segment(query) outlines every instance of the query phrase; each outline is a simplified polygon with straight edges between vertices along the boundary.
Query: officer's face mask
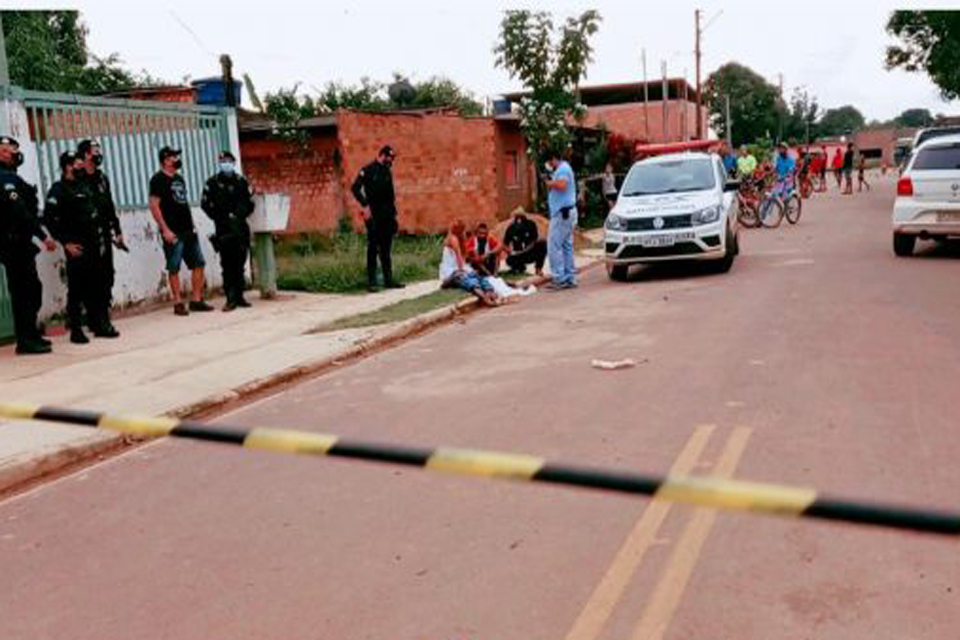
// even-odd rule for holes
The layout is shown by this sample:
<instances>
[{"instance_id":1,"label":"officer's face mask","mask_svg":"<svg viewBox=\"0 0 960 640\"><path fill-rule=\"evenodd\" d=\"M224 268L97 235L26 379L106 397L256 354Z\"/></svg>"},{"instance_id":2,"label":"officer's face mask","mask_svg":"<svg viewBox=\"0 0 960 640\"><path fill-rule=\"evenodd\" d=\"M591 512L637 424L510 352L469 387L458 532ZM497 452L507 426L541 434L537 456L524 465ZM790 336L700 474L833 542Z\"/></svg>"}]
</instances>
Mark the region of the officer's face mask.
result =
<instances>
[{"instance_id":1,"label":"officer's face mask","mask_svg":"<svg viewBox=\"0 0 960 640\"><path fill-rule=\"evenodd\" d=\"M225 174L230 175L234 174L236 170L235 164L232 162L220 162L219 167L220 171Z\"/></svg>"},{"instance_id":2,"label":"officer's face mask","mask_svg":"<svg viewBox=\"0 0 960 640\"><path fill-rule=\"evenodd\" d=\"M93 162L95 167L100 167L103 163L103 155L100 153L94 153L92 157Z\"/></svg>"},{"instance_id":3,"label":"officer's face mask","mask_svg":"<svg viewBox=\"0 0 960 640\"><path fill-rule=\"evenodd\" d=\"M24 162L24 157L21 152L17 151L12 156L12 167L20 167Z\"/></svg>"},{"instance_id":4,"label":"officer's face mask","mask_svg":"<svg viewBox=\"0 0 960 640\"><path fill-rule=\"evenodd\" d=\"M178 156L173 163L173 165L174 169L178 170L182 168L182 162L180 158Z\"/></svg>"}]
</instances>

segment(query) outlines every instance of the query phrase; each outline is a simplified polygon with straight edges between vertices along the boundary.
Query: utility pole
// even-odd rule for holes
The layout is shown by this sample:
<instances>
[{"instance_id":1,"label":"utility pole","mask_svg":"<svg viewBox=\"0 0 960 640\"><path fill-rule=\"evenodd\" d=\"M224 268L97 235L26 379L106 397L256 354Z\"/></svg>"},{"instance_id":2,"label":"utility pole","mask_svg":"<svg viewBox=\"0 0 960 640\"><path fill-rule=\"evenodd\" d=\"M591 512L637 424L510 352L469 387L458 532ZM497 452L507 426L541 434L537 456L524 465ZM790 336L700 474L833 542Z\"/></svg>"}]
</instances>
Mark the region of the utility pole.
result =
<instances>
[{"instance_id":1,"label":"utility pole","mask_svg":"<svg viewBox=\"0 0 960 640\"><path fill-rule=\"evenodd\" d=\"M5 40L2 21L2 12L0 12L0 85L9 85L10 83L7 57L6 55Z\"/></svg>"},{"instance_id":2,"label":"utility pole","mask_svg":"<svg viewBox=\"0 0 960 640\"><path fill-rule=\"evenodd\" d=\"M785 104L783 100L783 73L778 73L779 85L779 95L782 109L779 109L778 138L778 143L783 142L783 125Z\"/></svg>"},{"instance_id":3,"label":"utility pole","mask_svg":"<svg viewBox=\"0 0 960 640\"><path fill-rule=\"evenodd\" d=\"M727 145L732 151L732 123L730 111L730 98L729 94L725 94L725 114Z\"/></svg>"},{"instance_id":4,"label":"utility pole","mask_svg":"<svg viewBox=\"0 0 960 640\"><path fill-rule=\"evenodd\" d=\"M703 139L702 122L701 78L701 48L700 44L702 31L701 32L700 22L701 10L695 9L695 40L696 94L696 135L698 139Z\"/></svg>"},{"instance_id":5,"label":"utility pole","mask_svg":"<svg viewBox=\"0 0 960 640\"><path fill-rule=\"evenodd\" d=\"M665 143L668 141L668 115L669 93L669 88L667 74L667 63L664 59L662 62L662 105L663 109L662 126L662 142Z\"/></svg>"},{"instance_id":6,"label":"utility pole","mask_svg":"<svg viewBox=\"0 0 960 640\"><path fill-rule=\"evenodd\" d=\"M650 141L649 120L648 106L649 100L649 89L647 71L646 54L645 47L642 51L643 80L644 104L644 130L647 143Z\"/></svg>"}]
</instances>

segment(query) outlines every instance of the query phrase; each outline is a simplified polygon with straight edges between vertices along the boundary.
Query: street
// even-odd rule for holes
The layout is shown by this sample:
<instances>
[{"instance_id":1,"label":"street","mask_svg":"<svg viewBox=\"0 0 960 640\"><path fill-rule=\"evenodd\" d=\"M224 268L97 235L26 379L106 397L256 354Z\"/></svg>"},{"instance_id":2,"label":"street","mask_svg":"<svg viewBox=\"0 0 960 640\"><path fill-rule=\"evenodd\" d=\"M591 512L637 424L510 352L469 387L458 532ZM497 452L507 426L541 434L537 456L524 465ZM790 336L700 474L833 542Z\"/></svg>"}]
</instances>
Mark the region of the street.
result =
<instances>
[{"instance_id":1,"label":"street","mask_svg":"<svg viewBox=\"0 0 960 640\"><path fill-rule=\"evenodd\" d=\"M370 464L253 452L213 445L164 439L0 501L0 637L4 640L224 639L559 640L927 640L956 638L960 615L960 553L950 540L810 521L768 518L540 485L478 480ZM511 306L482 312L217 418L225 423L309 430L420 446L458 446L526 453L575 463L659 473L711 474L817 488L832 495L955 508L960 446L955 420L960 352L959 246L920 243L916 258L894 258L889 227L895 180L889 175L867 193L842 198L835 189L806 201L800 225L741 232L741 255L728 275L704 267L666 266L632 272L630 283L610 283L601 267L585 272L579 290L539 294ZM589 365L593 359L636 359L633 369L600 372Z\"/></svg>"}]
</instances>

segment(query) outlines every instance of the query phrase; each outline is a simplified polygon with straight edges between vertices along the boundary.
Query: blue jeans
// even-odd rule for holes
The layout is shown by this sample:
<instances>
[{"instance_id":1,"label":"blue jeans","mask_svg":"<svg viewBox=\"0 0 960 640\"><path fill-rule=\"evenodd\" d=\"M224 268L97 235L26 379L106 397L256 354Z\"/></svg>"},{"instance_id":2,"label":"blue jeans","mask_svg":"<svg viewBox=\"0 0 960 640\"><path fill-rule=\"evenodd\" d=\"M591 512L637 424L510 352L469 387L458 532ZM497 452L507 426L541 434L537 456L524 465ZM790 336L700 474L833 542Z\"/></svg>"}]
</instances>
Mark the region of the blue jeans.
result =
<instances>
[{"instance_id":1,"label":"blue jeans","mask_svg":"<svg viewBox=\"0 0 960 640\"><path fill-rule=\"evenodd\" d=\"M573 231L577 222L577 209L572 209L566 220L558 210L551 215L548 237L548 256L553 282L560 285L576 284L576 271L574 262L573 241Z\"/></svg>"}]
</instances>

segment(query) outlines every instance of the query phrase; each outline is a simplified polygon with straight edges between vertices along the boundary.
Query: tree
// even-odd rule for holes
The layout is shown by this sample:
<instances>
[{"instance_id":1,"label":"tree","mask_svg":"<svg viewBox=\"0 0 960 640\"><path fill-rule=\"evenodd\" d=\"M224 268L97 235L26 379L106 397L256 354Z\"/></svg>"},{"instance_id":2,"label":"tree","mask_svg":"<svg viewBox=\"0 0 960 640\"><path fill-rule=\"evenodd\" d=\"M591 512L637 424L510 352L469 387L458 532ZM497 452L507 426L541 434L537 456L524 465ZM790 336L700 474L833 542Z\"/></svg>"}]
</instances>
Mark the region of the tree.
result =
<instances>
[{"instance_id":1,"label":"tree","mask_svg":"<svg viewBox=\"0 0 960 640\"><path fill-rule=\"evenodd\" d=\"M919 128L932 126L935 120L935 118L928 109L915 108L905 110L898 116L893 121L896 126L908 128Z\"/></svg>"},{"instance_id":2,"label":"tree","mask_svg":"<svg viewBox=\"0 0 960 640\"><path fill-rule=\"evenodd\" d=\"M861 112L850 104L842 107L827 110L818 123L818 133L823 136L837 136L849 134L865 126L865 119Z\"/></svg>"},{"instance_id":3,"label":"tree","mask_svg":"<svg viewBox=\"0 0 960 640\"><path fill-rule=\"evenodd\" d=\"M122 67L117 53L101 57L88 51L86 40L88 30L77 11L2 11L2 19L11 83L28 89L86 94L99 94L130 89L147 84L158 84L157 80L146 73L134 74Z\"/></svg>"},{"instance_id":4,"label":"tree","mask_svg":"<svg viewBox=\"0 0 960 640\"><path fill-rule=\"evenodd\" d=\"M331 112L341 109L350 109L362 111L386 111L399 109L451 107L466 116L483 114L483 106L472 94L449 79L441 76L435 76L423 81L412 82L403 74L395 73L393 83L389 84L372 80L366 77L362 78L359 85L351 85L333 82L327 83L316 99L318 110Z\"/></svg>"},{"instance_id":5,"label":"tree","mask_svg":"<svg viewBox=\"0 0 960 640\"><path fill-rule=\"evenodd\" d=\"M885 63L888 69L901 68L909 72L926 72L938 87L944 99L951 100L960 97L960 11L894 11L886 26L888 33L900 39L901 43L887 47Z\"/></svg>"},{"instance_id":6,"label":"tree","mask_svg":"<svg viewBox=\"0 0 960 640\"><path fill-rule=\"evenodd\" d=\"M499 43L494 50L497 66L506 70L511 78L518 78L530 93L520 101L521 128L527 141L527 150L538 167L546 152L551 150L564 151L571 143L572 135L567 125L568 114L580 120L585 114L585 109L579 102L577 91L580 82L586 75L587 65L593 60L590 39L598 30L601 17L597 11L589 10L575 18L569 17L558 36L551 15L547 12L533 12L526 10L510 10L505 12L501 25Z\"/></svg>"},{"instance_id":7,"label":"tree","mask_svg":"<svg viewBox=\"0 0 960 640\"><path fill-rule=\"evenodd\" d=\"M807 91L796 88L792 94L788 111L785 115L783 133L785 139L805 143L816 138L818 134L816 122L821 110L815 97L810 95Z\"/></svg>"},{"instance_id":8,"label":"tree","mask_svg":"<svg viewBox=\"0 0 960 640\"><path fill-rule=\"evenodd\" d=\"M777 88L765 80L762 76L745 66L735 62L729 62L719 68L706 79L704 95L711 125L723 138L728 134L725 111L725 99L729 96L733 135L733 144L737 146L758 139L777 135L786 110Z\"/></svg>"}]
</instances>

